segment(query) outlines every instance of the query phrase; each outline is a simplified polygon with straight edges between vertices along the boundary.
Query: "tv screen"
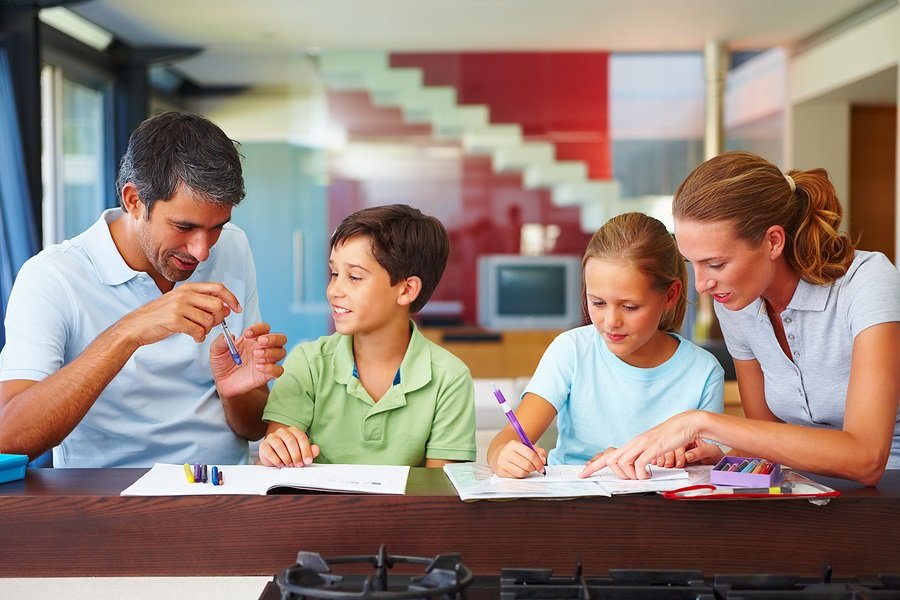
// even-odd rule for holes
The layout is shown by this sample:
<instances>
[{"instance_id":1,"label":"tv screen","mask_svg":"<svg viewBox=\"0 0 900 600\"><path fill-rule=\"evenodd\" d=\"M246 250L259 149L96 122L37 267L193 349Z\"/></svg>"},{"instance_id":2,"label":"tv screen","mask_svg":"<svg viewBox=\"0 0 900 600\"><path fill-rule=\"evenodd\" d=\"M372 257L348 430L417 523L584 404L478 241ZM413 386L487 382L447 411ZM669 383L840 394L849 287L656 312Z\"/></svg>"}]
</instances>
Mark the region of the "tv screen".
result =
<instances>
[{"instance_id":1,"label":"tv screen","mask_svg":"<svg viewBox=\"0 0 900 600\"><path fill-rule=\"evenodd\" d=\"M549 316L566 314L566 297L569 292L566 286L566 265L533 265L529 266L507 265L498 267L498 295L497 312L502 315L535 316Z\"/></svg>"},{"instance_id":2,"label":"tv screen","mask_svg":"<svg viewBox=\"0 0 900 600\"><path fill-rule=\"evenodd\" d=\"M583 324L581 276L581 256L556 256L485 255L479 258L478 319L481 326L490 329L566 329Z\"/></svg>"}]
</instances>

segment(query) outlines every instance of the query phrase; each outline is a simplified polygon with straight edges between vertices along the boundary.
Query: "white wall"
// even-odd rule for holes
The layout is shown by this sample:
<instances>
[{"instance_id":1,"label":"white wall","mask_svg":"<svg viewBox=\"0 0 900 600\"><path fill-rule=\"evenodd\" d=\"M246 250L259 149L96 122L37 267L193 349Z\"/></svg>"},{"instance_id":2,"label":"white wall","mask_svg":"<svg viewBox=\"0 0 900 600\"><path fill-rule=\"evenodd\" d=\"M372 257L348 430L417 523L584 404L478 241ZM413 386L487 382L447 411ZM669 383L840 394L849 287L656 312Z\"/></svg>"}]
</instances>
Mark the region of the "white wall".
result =
<instances>
[{"instance_id":1,"label":"white wall","mask_svg":"<svg viewBox=\"0 0 900 600\"><path fill-rule=\"evenodd\" d=\"M845 100L835 100L836 92L900 66L900 1L896 6L811 48L803 51L792 58L789 71L789 94L791 109L790 154L787 162L795 168L824 167L831 174L840 197L846 201L849 187L849 111L852 94L844 94ZM896 256L900 262L900 176L898 176L895 197ZM900 174L900 119L898 119L897 152L897 173ZM900 83L892 99L895 104L900 97Z\"/></svg>"}]
</instances>

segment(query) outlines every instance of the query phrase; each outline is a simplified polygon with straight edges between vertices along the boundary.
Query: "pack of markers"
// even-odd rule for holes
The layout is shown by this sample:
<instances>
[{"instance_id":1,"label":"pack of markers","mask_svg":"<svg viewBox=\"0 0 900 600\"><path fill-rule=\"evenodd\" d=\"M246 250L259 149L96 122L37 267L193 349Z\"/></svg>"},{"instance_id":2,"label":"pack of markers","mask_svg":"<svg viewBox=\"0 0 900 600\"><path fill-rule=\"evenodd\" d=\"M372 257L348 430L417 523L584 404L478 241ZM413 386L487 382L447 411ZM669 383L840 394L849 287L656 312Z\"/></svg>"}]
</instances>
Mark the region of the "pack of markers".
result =
<instances>
[{"instance_id":1,"label":"pack of markers","mask_svg":"<svg viewBox=\"0 0 900 600\"><path fill-rule=\"evenodd\" d=\"M769 487L779 485L783 478L783 472L780 464L757 458L726 456L710 471L710 484L735 487Z\"/></svg>"},{"instance_id":2,"label":"pack of markers","mask_svg":"<svg viewBox=\"0 0 900 600\"><path fill-rule=\"evenodd\" d=\"M759 458L727 456L709 471L709 483L700 483L678 489L661 492L664 498L674 500L709 500L722 499L726 500L774 498L804 498L813 502L824 503L832 497L840 495L840 492L789 469L785 470L780 464Z\"/></svg>"}]
</instances>

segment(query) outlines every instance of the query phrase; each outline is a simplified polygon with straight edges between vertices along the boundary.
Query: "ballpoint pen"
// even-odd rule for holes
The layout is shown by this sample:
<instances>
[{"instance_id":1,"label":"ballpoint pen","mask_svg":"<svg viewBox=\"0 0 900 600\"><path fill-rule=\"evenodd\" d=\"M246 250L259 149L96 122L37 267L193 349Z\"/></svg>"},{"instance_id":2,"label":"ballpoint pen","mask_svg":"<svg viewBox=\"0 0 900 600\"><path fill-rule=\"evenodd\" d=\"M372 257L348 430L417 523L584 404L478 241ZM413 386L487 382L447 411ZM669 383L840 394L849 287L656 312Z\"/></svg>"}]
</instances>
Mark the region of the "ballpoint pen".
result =
<instances>
[{"instance_id":1,"label":"ballpoint pen","mask_svg":"<svg viewBox=\"0 0 900 600\"><path fill-rule=\"evenodd\" d=\"M537 451L525 433L517 419L513 410L506 400L499 388L492 382L493 393L498 401L507 418L521 441L525 445L537 454ZM543 468L541 473L546 476L546 468Z\"/></svg>"},{"instance_id":2,"label":"ballpoint pen","mask_svg":"<svg viewBox=\"0 0 900 600\"><path fill-rule=\"evenodd\" d=\"M226 342L233 360L236 365L242 365L242 360L233 340L231 333L224 319L221 324Z\"/></svg>"}]
</instances>

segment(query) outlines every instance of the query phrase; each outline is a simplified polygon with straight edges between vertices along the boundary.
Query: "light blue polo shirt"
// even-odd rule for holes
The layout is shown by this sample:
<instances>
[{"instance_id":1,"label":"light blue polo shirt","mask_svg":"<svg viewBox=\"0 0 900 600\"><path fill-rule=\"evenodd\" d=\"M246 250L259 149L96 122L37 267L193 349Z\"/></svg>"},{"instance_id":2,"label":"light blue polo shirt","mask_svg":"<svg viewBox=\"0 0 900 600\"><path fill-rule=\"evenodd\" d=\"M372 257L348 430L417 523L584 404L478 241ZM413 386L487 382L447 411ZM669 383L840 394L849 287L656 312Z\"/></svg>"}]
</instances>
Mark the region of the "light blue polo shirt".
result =
<instances>
[{"instance_id":1,"label":"light blue polo shirt","mask_svg":"<svg viewBox=\"0 0 900 600\"><path fill-rule=\"evenodd\" d=\"M548 455L548 464L582 464L607 447L619 447L634 437L674 415L687 410L700 409L719 413L723 412L724 370L709 352L675 334L670 334L680 342L672 357L657 367L639 368L625 363L611 352L592 324L561 333L548 347L524 393L533 393L547 400L557 411L558 442Z\"/></svg>"},{"instance_id":2,"label":"light blue polo shirt","mask_svg":"<svg viewBox=\"0 0 900 600\"><path fill-rule=\"evenodd\" d=\"M138 349L100 396L81 422L53 452L54 467L146 467L158 462L172 463L195 462L237 464L248 462L249 444L230 430L210 372L209 347L218 332L214 331L200 345L183 333ZM126 314L161 296L160 290L147 274L130 269L116 248L107 225L123 214L120 209L109 209L89 229L74 238L48 248L26 262L18 274L10 297L5 321L7 342L0 355L0 380L42 380L76 358L101 333ZM200 264L187 282L220 281L240 299L244 312L231 314L227 320L236 335L249 325L260 321L255 270L245 233L228 223L206 261Z\"/></svg>"},{"instance_id":3,"label":"light blue polo shirt","mask_svg":"<svg viewBox=\"0 0 900 600\"><path fill-rule=\"evenodd\" d=\"M900 321L900 273L882 253L857 251L847 273L830 286L815 285L801 280L781 318L793 360L788 359L777 340L763 300L759 299L740 311L730 311L716 303L715 310L730 354L737 360L758 360L764 375L766 401L772 413L784 422L838 430L842 430L851 363L852 348L855 337L866 328L882 323ZM890 457L887 468L900 469L900 417L898 415Z\"/></svg>"}]
</instances>

